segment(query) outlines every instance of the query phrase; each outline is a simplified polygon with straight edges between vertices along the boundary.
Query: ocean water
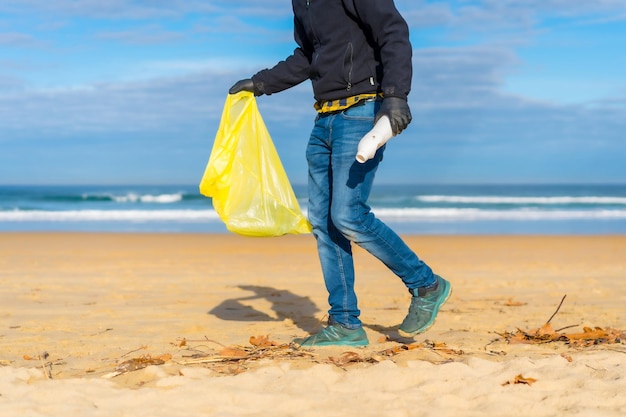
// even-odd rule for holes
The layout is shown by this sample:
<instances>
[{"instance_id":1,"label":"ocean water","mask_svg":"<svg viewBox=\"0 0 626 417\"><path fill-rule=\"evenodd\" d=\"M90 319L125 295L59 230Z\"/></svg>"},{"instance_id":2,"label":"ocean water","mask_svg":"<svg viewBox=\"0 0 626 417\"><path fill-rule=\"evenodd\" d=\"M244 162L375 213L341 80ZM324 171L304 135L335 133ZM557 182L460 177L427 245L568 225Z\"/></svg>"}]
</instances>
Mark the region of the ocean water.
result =
<instances>
[{"instance_id":1,"label":"ocean water","mask_svg":"<svg viewBox=\"0 0 626 417\"><path fill-rule=\"evenodd\" d=\"M369 202L375 214L401 234L626 234L626 185L375 185ZM210 199L200 195L196 185L169 186L0 186L0 231L52 231L229 233L213 209ZM306 212L306 187L293 186L301 206Z\"/></svg>"}]
</instances>

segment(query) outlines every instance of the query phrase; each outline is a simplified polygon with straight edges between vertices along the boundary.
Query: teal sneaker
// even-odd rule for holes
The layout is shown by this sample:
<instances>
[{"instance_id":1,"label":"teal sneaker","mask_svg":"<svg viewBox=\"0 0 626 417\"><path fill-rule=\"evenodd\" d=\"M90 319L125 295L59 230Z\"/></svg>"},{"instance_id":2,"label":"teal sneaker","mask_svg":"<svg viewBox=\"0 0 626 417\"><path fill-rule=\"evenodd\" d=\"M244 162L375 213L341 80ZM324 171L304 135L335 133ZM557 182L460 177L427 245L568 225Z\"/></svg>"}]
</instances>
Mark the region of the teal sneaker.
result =
<instances>
[{"instance_id":1,"label":"teal sneaker","mask_svg":"<svg viewBox=\"0 0 626 417\"><path fill-rule=\"evenodd\" d=\"M435 274L437 281L433 288L420 288L411 290L413 295L407 316L405 318L399 327L398 331L401 336L406 337L411 337L419 333L422 333L432 326L440 308L448 299L451 293L451 286L449 282Z\"/></svg>"},{"instance_id":2,"label":"teal sneaker","mask_svg":"<svg viewBox=\"0 0 626 417\"><path fill-rule=\"evenodd\" d=\"M304 338L297 338L293 340L293 342L303 347L329 346L333 346L337 345L342 346L349 346L360 347L367 346L369 343L366 333L362 327L355 329L349 329L337 323L330 324L320 332Z\"/></svg>"}]
</instances>

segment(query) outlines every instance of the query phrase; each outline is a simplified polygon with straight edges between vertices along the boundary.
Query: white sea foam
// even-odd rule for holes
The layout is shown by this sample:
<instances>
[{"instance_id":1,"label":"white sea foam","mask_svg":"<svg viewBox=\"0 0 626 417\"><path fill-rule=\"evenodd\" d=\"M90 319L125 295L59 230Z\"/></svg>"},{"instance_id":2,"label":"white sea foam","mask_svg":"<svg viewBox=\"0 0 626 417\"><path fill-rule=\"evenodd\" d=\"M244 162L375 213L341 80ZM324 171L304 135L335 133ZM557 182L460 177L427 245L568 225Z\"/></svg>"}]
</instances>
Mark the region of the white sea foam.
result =
<instances>
[{"instance_id":1,"label":"white sea foam","mask_svg":"<svg viewBox=\"0 0 626 417\"><path fill-rule=\"evenodd\" d=\"M626 205L626 197L579 196L581 197L571 196L548 196L544 197L538 196L465 196L443 195L423 195L415 197L416 200L431 203L455 203L478 204L525 204L548 205L587 204L601 204Z\"/></svg>"},{"instance_id":2,"label":"white sea foam","mask_svg":"<svg viewBox=\"0 0 626 417\"><path fill-rule=\"evenodd\" d=\"M142 195L134 193L130 193L120 196L111 196L112 200L119 203L134 203L138 202L147 203L157 203L166 204L175 203L181 201L184 196L180 193L166 194L162 194L154 195L148 194Z\"/></svg>"},{"instance_id":3,"label":"white sea foam","mask_svg":"<svg viewBox=\"0 0 626 417\"><path fill-rule=\"evenodd\" d=\"M626 219L626 210L551 210L529 209L503 210L487 210L471 208L437 208L427 209L405 208L397 209L373 209L373 212L383 220L394 221L466 221L479 220L483 221L496 220L517 220L521 221L538 220L577 220L592 219L596 220L605 219Z\"/></svg>"},{"instance_id":4,"label":"white sea foam","mask_svg":"<svg viewBox=\"0 0 626 417\"><path fill-rule=\"evenodd\" d=\"M124 221L139 222L162 221L184 222L189 221L202 221L220 219L214 210L83 210L49 211L36 210L30 211L16 211L6 211L0 212L0 221L9 222L32 221L58 221L62 222L75 221L79 222L84 221L94 222L101 221Z\"/></svg>"},{"instance_id":5,"label":"white sea foam","mask_svg":"<svg viewBox=\"0 0 626 417\"><path fill-rule=\"evenodd\" d=\"M404 208L391 209L387 208L373 208L373 212L379 217L386 221L421 222L456 221L494 221L499 220L522 221L551 220L613 220L626 219L626 210L610 210L606 209L590 210L550 210L529 208L510 210L488 210L472 208ZM18 210L10 211L0 211L0 222L22 222L31 221L44 222L48 221L71 222L92 222L105 221L140 222L167 221L173 222L206 221L220 220L215 210L206 210L87 210L43 211L39 210L27 211Z\"/></svg>"}]
</instances>

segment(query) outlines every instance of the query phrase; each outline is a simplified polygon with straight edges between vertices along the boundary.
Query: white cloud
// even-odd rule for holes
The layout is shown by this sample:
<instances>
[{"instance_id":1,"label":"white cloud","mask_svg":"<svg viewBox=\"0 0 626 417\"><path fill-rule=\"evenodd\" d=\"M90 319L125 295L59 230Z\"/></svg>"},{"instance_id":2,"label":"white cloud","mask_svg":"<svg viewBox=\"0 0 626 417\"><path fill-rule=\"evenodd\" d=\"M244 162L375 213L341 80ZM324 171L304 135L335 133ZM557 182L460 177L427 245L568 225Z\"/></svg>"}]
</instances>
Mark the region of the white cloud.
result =
<instances>
[{"instance_id":1,"label":"white cloud","mask_svg":"<svg viewBox=\"0 0 626 417\"><path fill-rule=\"evenodd\" d=\"M241 39L247 42L256 41L260 40L266 44L278 41L293 41L293 31L291 26L287 29L277 29L270 25L263 25L261 26L250 23L233 14L222 15L206 17L199 20L192 28L194 33L203 33L216 34L222 36L229 36L231 43L237 44L236 39ZM223 37L220 41L224 42Z\"/></svg>"},{"instance_id":2,"label":"white cloud","mask_svg":"<svg viewBox=\"0 0 626 417\"><path fill-rule=\"evenodd\" d=\"M436 48L420 50L415 57L415 79L410 101L415 121L408 131L420 136L422 140L440 144L477 142L499 144L512 139L524 140L525 146L544 146L548 143L592 143L602 138L613 143L618 132L626 131L626 122L623 118L624 95L598 102L591 106L562 106L502 93L499 89L502 77L517 64L517 57L508 49L495 46L479 46L467 48ZM165 132L190 132L204 129L204 135L212 135L211 127L216 128L227 89L238 79L249 75L252 70L242 70L237 74L222 68L219 60L195 61L155 61L153 73L186 72L185 76L165 76L144 81L91 84L69 88L41 89L34 91L6 92L0 95L0 138L6 140L22 137L56 138L97 135L109 132L114 135L132 132L161 135ZM310 126L313 115L310 83L306 82L284 93L258 98L264 117L274 130L279 141L290 141L295 128L299 136L307 135L298 126Z\"/></svg>"},{"instance_id":3,"label":"white cloud","mask_svg":"<svg viewBox=\"0 0 626 417\"><path fill-rule=\"evenodd\" d=\"M123 0L110 0L106 1L96 0L57 0L53 1L45 0L4 0L0 5L0 11L15 13L35 12L66 16L75 16L99 18L130 18L141 19L177 16L188 11L204 11L209 12L215 10L209 3L200 1L181 1L177 0L165 1Z\"/></svg>"},{"instance_id":4,"label":"white cloud","mask_svg":"<svg viewBox=\"0 0 626 417\"><path fill-rule=\"evenodd\" d=\"M159 44L168 42L177 41L184 39L184 34L178 32L166 30L158 25L149 25L135 28L131 30L119 31L99 32L95 34L96 39L111 40L133 45L138 45Z\"/></svg>"},{"instance_id":5,"label":"white cloud","mask_svg":"<svg viewBox=\"0 0 626 417\"><path fill-rule=\"evenodd\" d=\"M287 0L266 0L261 3L257 1L217 0L212 1L200 0L82 0L2 0L0 4L0 11L11 13L22 13L36 11L40 13L68 16L115 19L149 19L180 16L189 13L226 13L256 17L261 16L284 16L291 13L291 3Z\"/></svg>"},{"instance_id":6,"label":"white cloud","mask_svg":"<svg viewBox=\"0 0 626 417\"><path fill-rule=\"evenodd\" d=\"M0 117L3 121L0 131L0 139L5 140L33 137L55 139L66 137L107 133L115 135L121 132L136 132L151 133L169 131L179 131L184 127L198 126L208 119L214 120L220 116L216 115L222 104L214 98L226 96L226 82L221 75L205 74L179 78L157 79L146 82L141 82L110 84L98 84L68 88L45 89L14 94L6 93L0 96Z\"/></svg>"},{"instance_id":7,"label":"white cloud","mask_svg":"<svg viewBox=\"0 0 626 417\"><path fill-rule=\"evenodd\" d=\"M291 29L276 30L268 22L292 16L289 0L201 1L71 0L0 0L0 12L40 12L39 25L49 22L74 21L75 17L116 20L105 31L96 25L89 33L96 37L132 45L151 45L179 41L205 42L206 56L177 54L165 49L142 60L123 60L98 74L112 73L117 78L100 77L108 82L71 80L78 68L56 68L54 75L67 75L68 82L58 81L55 88L29 88L21 78L56 64L54 53L42 58L31 55L22 61L5 58L0 64L0 144L27 140L45 141L62 147L64 143L93 143L108 138L107 146L126 149L127 142L143 136L161 147L173 140L182 147L201 139L209 142L215 135L227 89L237 80L275 63L274 58L291 39ZM524 65L515 48L533 38L547 17L576 16L575 24L625 16L625 1L494 0L431 2L419 0L397 0L416 38L422 29L439 28L443 34L429 47L421 47L414 52L414 81L410 99L414 121L401 139L395 140L389 149L399 171L415 161L452 160L441 155L474 155L477 164L485 162L484 155L508 157L539 155L549 163L561 163L574 154L585 156L603 152L609 155L625 154L624 144L626 91L617 91L612 97L578 105L565 105L503 92L506 78ZM285 92L257 100L276 144L287 158L286 169L302 174L305 165L301 155L314 115L309 82ZM0 44L29 48L40 46L40 40L21 29L0 33ZM206 41L228 33L239 37L224 51ZM131 29L126 25L116 26L121 19L153 19L164 17L159 23L141 22ZM198 16L173 30L169 24L185 14L198 12ZM239 50L245 46L264 52L257 57L241 56ZM87 61L80 70L91 72ZM269 51L277 39L281 46ZM127 152L141 152L137 146Z\"/></svg>"},{"instance_id":8,"label":"white cloud","mask_svg":"<svg viewBox=\"0 0 626 417\"><path fill-rule=\"evenodd\" d=\"M19 78L14 76L8 75L4 75L0 74L0 91L18 91L24 88L24 81Z\"/></svg>"},{"instance_id":9,"label":"white cloud","mask_svg":"<svg viewBox=\"0 0 626 417\"><path fill-rule=\"evenodd\" d=\"M588 20L592 17L596 22L608 19L626 19L626 2L619 0L600 0L582 1L560 0L492 0L427 2L423 0L395 0L398 7L403 13L409 24L417 29L425 27L440 27L444 26L454 30L469 30L483 32L498 32L504 30L533 31L542 20L551 17L561 17L578 18L584 21Z\"/></svg>"},{"instance_id":10,"label":"white cloud","mask_svg":"<svg viewBox=\"0 0 626 417\"><path fill-rule=\"evenodd\" d=\"M183 74L200 73L229 75L233 74L233 68L236 68L238 72L248 71L249 72L255 71L259 64L250 62L246 57L225 57L209 58L202 59L173 60L151 61L139 65L137 69L133 70L138 75L143 74L143 78L148 78L168 76L173 76L176 74Z\"/></svg>"},{"instance_id":11,"label":"white cloud","mask_svg":"<svg viewBox=\"0 0 626 417\"><path fill-rule=\"evenodd\" d=\"M503 77L519 63L518 59L510 49L499 46L492 46L485 45L479 46L448 48L426 48L415 51L414 60L414 80L411 98L415 97L419 106L443 108L447 107L458 108L469 108L488 105L500 100L498 93Z\"/></svg>"},{"instance_id":12,"label":"white cloud","mask_svg":"<svg viewBox=\"0 0 626 417\"><path fill-rule=\"evenodd\" d=\"M0 32L0 46L20 48L25 48L40 47L46 43L42 41L29 34L25 33L11 32Z\"/></svg>"}]
</instances>

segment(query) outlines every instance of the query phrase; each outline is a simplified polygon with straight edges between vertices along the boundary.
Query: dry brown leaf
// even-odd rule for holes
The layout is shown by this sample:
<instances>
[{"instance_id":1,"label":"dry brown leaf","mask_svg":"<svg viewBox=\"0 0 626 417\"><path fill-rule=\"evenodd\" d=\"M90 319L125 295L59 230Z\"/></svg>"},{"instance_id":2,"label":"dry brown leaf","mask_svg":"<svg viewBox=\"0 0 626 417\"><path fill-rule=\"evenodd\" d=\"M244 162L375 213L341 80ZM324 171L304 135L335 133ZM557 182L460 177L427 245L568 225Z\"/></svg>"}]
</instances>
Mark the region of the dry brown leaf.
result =
<instances>
[{"instance_id":1,"label":"dry brown leaf","mask_svg":"<svg viewBox=\"0 0 626 417\"><path fill-rule=\"evenodd\" d=\"M364 360L361 356L354 352L347 351L347 352L342 353L338 358L334 357L329 357L329 360L333 363L338 366L342 366L348 363L355 362L363 362Z\"/></svg>"},{"instance_id":2,"label":"dry brown leaf","mask_svg":"<svg viewBox=\"0 0 626 417\"><path fill-rule=\"evenodd\" d=\"M161 365L172 358L170 354L165 354L155 357L147 355L127 360L121 363L115 368L116 372L120 373L124 373L142 369L148 366L153 365Z\"/></svg>"},{"instance_id":3,"label":"dry brown leaf","mask_svg":"<svg viewBox=\"0 0 626 417\"><path fill-rule=\"evenodd\" d=\"M503 337L510 343L516 343L537 344L561 341L569 344L573 346L587 346L601 344L622 343L625 337L625 333L620 330L610 328L606 329L596 327L593 329L586 327L583 329L583 333L561 333L554 331L548 322L540 328L527 332L520 329L515 333L504 332Z\"/></svg>"},{"instance_id":4,"label":"dry brown leaf","mask_svg":"<svg viewBox=\"0 0 626 417\"><path fill-rule=\"evenodd\" d=\"M372 353L370 356L369 360L376 363L381 362L387 360L387 358L381 355L376 353Z\"/></svg>"},{"instance_id":5,"label":"dry brown leaf","mask_svg":"<svg viewBox=\"0 0 626 417\"><path fill-rule=\"evenodd\" d=\"M599 327L592 329L588 327L583 327L583 333L561 333L560 331L574 326L567 326L555 332L550 323L560 309L566 297L566 294L561 300L556 310L541 328L526 332L520 329L515 333L511 333L505 332L502 336L510 343L521 343L538 344L559 341L567 342L571 346L587 346L600 344L617 343L622 343L626 335L624 331L613 329L603 329Z\"/></svg>"},{"instance_id":6,"label":"dry brown leaf","mask_svg":"<svg viewBox=\"0 0 626 417\"><path fill-rule=\"evenodd\" d=\"M248 352L242 349L235 347L226 347L219 351L219 356L225 357L236 358L244 358L248 356Z\"/></svg>"},{"instance_id":7,"label":"dry brown leaf","mask_svg":"<svg viewBox=\"0 0 626 417\"><path fill-rule=\"evenodd\" d=\"M595 327L595 330L588 327L583 327L583 333L577 333L567 334L568 339L572 340L576 340L580 339L584 340L608 338L609 334L603 329L599 327Z\"/></svg>"},{"instance_id":8,"label":"dry brown leaf","mask_svg":"<svg viewBox=\"0 0 626 417\"><path fill-rule=\"evenodd\" d=\"M427 340L422 343L415 343L398 345L388 349L382 351L377 353L377 355L394 356L400 353L416 349L426 349L444 353L454 355L461 355L465 353L461 350L458 350L450 348L443 342L431 342Z\"/></svg>"},{"instance_id":9,"label":"dry brown leaf","mask_svg":"<svg viewBox=\"0 0 626 417\"><path fill-rule=\"evenodd\" d=\"M416 349L423 346L421 344L413 343L411 344L406 344L398 345L384 350L379 354L389 356L393 356L402 352L408 351L411 350Z\"/></svg>"},{"instance_id":10,"label":"dry brown leaf","mask_svg":"<svg viewBox=\"0 0 626 417\"><path fill-rule=\"evenodd\" d=\"M521 374L520 374L515 378L514 383L519 384L524 384L531 385L537 381L536 379L528 377L525 377Z\"/></svg>"},{"instance_id":11,"label":"dry brown leaf","mask_svg":"<svg viewBox=\"0 0 626 417\"><path fill-rule=\"evenodd\" d=\"M529 343L526 337L526 333L518 329L519 330L515 333L511 333L505 332L503 336L504 336L507 341L511 344L525 343Z\"/></svg>"},{"instance_id":12,"label":"dry brown leaf","mask_svg":"<svg viewBox=\"0 0 626 417\"><path fill-rule=\"evenodd\" d=\"M509 298L509 300L503 304L506 306L514 307L527 305L527 303L519 301L515 301L511 298Z\"/></svg>"},{"instance_id":13,"label":"dry brown leaf","mask_svg":"<svg viewBox=\"0 0 626 417\"><path fill-rule=\"evenodd\" d=\"M268 335L264 336L251 336L249 339L250 344L257 347L265 347L278 346L278 343L275 342L270 340Z\"/></svg>"},{"instance_id":14,"label":"dry brown leaf","mask_svg":"<svg viewBox=\"0 0 626 417\"><path fill-rule=\"evenodd\" d=\"M155 358L158 359L159 359L163 361L163 362L167 362L167 361L171 360L172 356L171 354L167 353L159 356Z\"/></svg>"},{"instance_id":15,"label":"dry brown leaf","mask_svg":"<svg viewBox=\"0 0 626 417\"><path fill-rule=\"evenodd\" d=\"M451 348L449 348L445 342L432 342L426 339L422 344L422 348L430 349L438 352L455 355L461 355L464 353L462 350L458 350Z\"/></svg>"},{"instance_id":16,"label":"dry brown leaf","mask_svg":"<svg viewBox=\"0 0 626 417\"><path fill-rule=\"evenodd\" d=\"M463 355L464 353L464 351L462 350L458 350L450 348L437 348L436 351L451 355Z\"/></svg>"},{"instance_id":17,"label":"dry brown leaf","mask_svg":"<svg viewBox=\"0 0 626 417\"><path fill-rule=\"evenodd\" d=\"M511 381L506 381L505 383L501 384L503 386L511 384L522 384L529 385L529 386L536 382L537 382L537 380L533 378L529 378L525 377L521 374L519 374Z\"/></svg>"},{"instance_id":18,"label":"dry brown leaf","mask_svg":"<svg viewBox=\"0 0 626 417\"><path fill-rule=\"evenodd\" d=\"M534 332L536 336L542 337L547 336L552 337L556 335L556 333L552 327L551 324L547 323L542 326L542 327L538 329Z\"/></svg>"},{"instance_id":19,"label":"dry brown leaf","mask_svg":"<svg viewBox=\"0 0 626 417\"><path fill-rule=\"evenodd\" d=\"M191 355L192 360L183 361L178 363L183 364L207 364L212 363L235 362L239 363L240 365L244 362L255 360L303 357L314 357L314 354L295 346L291 344L280 344L270 340L268 336L253 336L249 338L251 346L226 346L216 353L203 352L202 354L197 354ZM233 364L234 368L237 368L238 365ZM246 370L245 365L242 369Z\"/></svg>"}]
</instances>

